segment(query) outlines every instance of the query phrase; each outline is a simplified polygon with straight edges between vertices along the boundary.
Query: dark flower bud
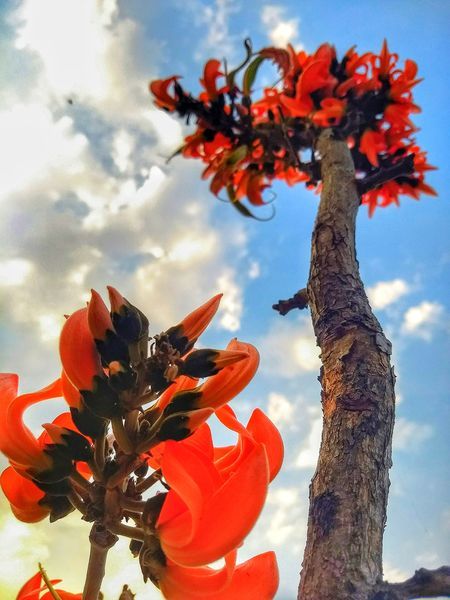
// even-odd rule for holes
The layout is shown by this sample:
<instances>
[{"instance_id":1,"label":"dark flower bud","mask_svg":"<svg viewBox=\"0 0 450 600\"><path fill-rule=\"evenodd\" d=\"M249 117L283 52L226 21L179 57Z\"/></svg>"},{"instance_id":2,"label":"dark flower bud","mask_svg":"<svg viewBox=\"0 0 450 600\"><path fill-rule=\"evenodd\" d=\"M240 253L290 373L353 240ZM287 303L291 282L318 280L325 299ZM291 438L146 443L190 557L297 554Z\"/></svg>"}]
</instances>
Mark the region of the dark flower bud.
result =
<instances>
[{"instance_id":1,"label":"dark flower bud","mask_svg":"<svg viewBox=\"0 0 450 600\"><path fill-rule=\"evenodd\" d=\"M65 478L60 481L51 483L46 483L33 480L37 487L38 487L48 495L51 496L66 496L72 491L72 487L68 478Z\"/></svg>"},{"instance_id":2,"label":"dark flower bud","mask_svg":"<svg viewBox=\"0 0 450 600\"><path fill-rule=\"evenodd\" d=\"M88 390L81 390L84 402L89 409L97 416L106 419L110 419L115 416L119 416L122 412L122 409L118 395L109 385L107 379L96 376L93 381L93 387L92 391Z\"/></svg>"},{"instance_id":3,"label":"dark flower bud","mask_svg":"<svg viewBox=\"0 0 450 600\"><path fill-rule=\"evenodd\" d=\"M46 446L53 451L57 451L70 460L79 461L88 461L92 458L93 450L91 444L85 437L70 429L52 424L44 424L43 426L53 441L53 444L49 444Z\"/></svg>"},{"instance_id":4,"label":"dark flower bud","mask_svg":"<svg viewBox=\"0 0 450 600\"><path fill-rule=\"evenodd\" d=\"M142 338L148 336L148 331L149 323L147 317L137 308L128 302L115 288L108 286L109 295L111 306L111 314L112 322L117 333L125 342L129 344L138 342Z\"/></svg>"},{"instance_id":5,"label":"dark flower bud","mask_svg":"<svg viewBox=\"0 0 450 600\"><path fill-rule=\"evenodd\" d=\"M42 505L50 508L50 512L49 519L51 523L63 518L72 512L73 512L74 508L70 501L66 497L60 496L49 496L47 495L38 502Z\"/></svg>"},{"instance_id":6,"label":"dark flower bud","mask_svg":"<svg viewBox=\"0 0 450 600\"><path fill-rule=\"evenodd\" d=\"M78 430L83 434L88 436L93 439L95 439L103 434L107 423L105 419L94 414L86 405L82 398L79 407L71 407L70 410L72 419Z\"/></svg>"}]
</instances>

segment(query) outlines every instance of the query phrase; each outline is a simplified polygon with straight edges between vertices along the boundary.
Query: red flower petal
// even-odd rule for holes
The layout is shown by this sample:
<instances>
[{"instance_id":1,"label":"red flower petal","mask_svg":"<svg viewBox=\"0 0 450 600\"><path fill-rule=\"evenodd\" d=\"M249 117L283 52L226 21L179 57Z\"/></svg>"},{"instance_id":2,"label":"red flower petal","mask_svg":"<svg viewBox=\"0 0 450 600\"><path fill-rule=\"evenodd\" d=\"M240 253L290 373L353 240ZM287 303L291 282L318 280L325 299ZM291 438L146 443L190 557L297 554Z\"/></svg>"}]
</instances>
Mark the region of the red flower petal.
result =
<instances>
[{"instance_id":1,"label":"red flower petal","mask_svg":"<svg viewBox=\"0 0 450 600\"><path fill-rule=\"evenodd\" d=\"M47 517L50 512L50 508L37 504L46 495L30 480L17 473L12 467L7 467L0 476L0 485L6 497L10 503L13 514L21 521L29 523L37 522Z\"/></svg>"},{"instance_id":2,"label":"red flower petal","mask_svg":"<svg viewBox=\"0 0 450 600\"><path fill-rule=\"evenodd\" d=\"M88 308L83 308L74 312L66 321L61 332L59 347L62 365L65 372L72 383L80 390L91 390L94 376L103 374L99 356L88 323Z\"/></svg>"}]
</instances>

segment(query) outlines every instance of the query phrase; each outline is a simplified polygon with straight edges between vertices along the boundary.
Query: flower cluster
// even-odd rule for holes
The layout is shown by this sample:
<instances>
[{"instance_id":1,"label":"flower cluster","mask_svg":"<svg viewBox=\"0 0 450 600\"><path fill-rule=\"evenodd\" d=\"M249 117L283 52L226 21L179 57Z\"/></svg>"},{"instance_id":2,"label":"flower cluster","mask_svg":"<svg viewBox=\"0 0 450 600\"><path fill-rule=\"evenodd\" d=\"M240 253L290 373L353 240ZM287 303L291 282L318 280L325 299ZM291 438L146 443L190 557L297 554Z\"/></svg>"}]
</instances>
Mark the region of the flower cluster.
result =
<instances>
[{"instance_id":1,"label":"flower cluster","mask_svg":"<svg viewBox=\"0 0 450 600\"><path fill-rule=\"evenodd\" d=\"M290 46L286 49L267 47L253 54L250 43L246 41L247 57L239 67L229 71L213 58L206 63L201 83L203 90L197 99L183 89L177 76L151 82L150 87L158 107L186 118L196 117L196 131L187 137L180 151L186 157L197 158L207 164L202 177L212 177L210 189L216 195L225 187L232 204L247 216L253 216L242 201L245 196L254 207L264 204L263 192L276 179L284 180L290 185L303 181L308 188L318 188L321 180L320 159L315 149L320 132L330 127L336 136L347 140L355 164L359 192L371 215L376 207L399 203L399 195L403 194L418 199L421 192L435 195L435 191L424 180L425 172L433 168L427 163L425 154L417 145L413 136L417 130L410 117L421 110L413 101L412 88L419 82L416 63L406 59L403 69L399 66L397 54L390 53L385 41L379 56L371 52L358 54L352 46L340 61L333 46L325 43L312 54L297 52ZM262 98L255 100L250 97L257 72L264 60L274 61L280 72L280 82L263 91ZM235 81L239 72L243 73L241 86Z\"/></svg>"},{"instance_id":2,"label":"flower cluster","mask_svg":"<svg viewBox=\"0 0 450 600\"><path fill-rule=\"evenodd\" d=\"M110 311L95 290L87 306L68 316L60 335L61 377L45 388L33 393L18 395L18 377L12 374L0 374L0 448L11 464L1 475L0 484L17 519L32 523L49 516L53 522L77 508L85 521L92 522L95 534L122 535L131 538L130 549L139 562L145 580L150 579L168 599L213 598L218 600L239 597L257 600L273 598L279 582L274 552L264 553L236 566L236 551L254 525L262 509L269 484L282 465L283 445L277 429L259 408L255 410L246 426L240 423L227 403L251 381L259 363L258 351L249 344L233 339L225 350L195 349L194 345L217 311L221 296L214 297L164 332L149 338L147 317L113 288L109 288ZM43 433L36 438L23 422L23 413L31 404L62 396L71 409L43 426ZM237 443L227 447L215 447L207 421L215 413L222 424L237 435ZM206 565L224 558L224 567L216 571ZM157 483L160 490L150 498L147 491Z\"/></svg>"}]
</instances>

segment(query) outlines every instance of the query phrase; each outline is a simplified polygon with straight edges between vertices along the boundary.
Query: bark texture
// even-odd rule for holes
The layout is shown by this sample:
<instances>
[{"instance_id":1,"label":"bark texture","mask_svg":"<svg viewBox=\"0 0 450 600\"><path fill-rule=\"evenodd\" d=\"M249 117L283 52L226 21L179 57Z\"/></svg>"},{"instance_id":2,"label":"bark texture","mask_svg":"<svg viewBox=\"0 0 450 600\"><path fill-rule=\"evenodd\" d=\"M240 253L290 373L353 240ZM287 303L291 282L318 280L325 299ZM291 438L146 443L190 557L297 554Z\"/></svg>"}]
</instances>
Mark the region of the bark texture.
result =
<instances>
[{"instance_id":1,"label":"bark texture","mask_svg":"<svg viewBox=\"0 0 450 600\"><path fill-rule=\"evenodd\" d=\"M360 202L356 186L353 162L345 141L334 140L330 129L321 134L318 145L322 161L323 190L312 238L311 267L307 290L315 334L322 353L321 383L322 387L323 431L318 465L310 487L310 504L307 538L298 596L298 600L368 600L371 590L382 581L382 538L385 525L389 483L388 471L391 465L391 444L394 420L394 374L390 362L391 347L371 309L360 278L355 248L355 221Z\"/></svg>"}]
</instances>

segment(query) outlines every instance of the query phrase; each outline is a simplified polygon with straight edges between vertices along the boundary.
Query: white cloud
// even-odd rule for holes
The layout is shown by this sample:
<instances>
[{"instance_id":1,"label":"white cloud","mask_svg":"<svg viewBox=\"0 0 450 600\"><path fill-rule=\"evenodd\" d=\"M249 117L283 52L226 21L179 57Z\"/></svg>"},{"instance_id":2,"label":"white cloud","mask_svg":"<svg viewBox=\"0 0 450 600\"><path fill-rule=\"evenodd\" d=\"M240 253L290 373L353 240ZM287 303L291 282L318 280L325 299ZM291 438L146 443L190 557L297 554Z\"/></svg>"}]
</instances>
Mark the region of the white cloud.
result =
<instances>
[{"instance_id":1,"label":"white cloud","mask_svg":"<svg viewBox=\"0 0 450 600\"><path fill-rule=\"evenodd\" d=\"M402 327L403 332L412 335L416 336L428 341L431 340L434 329L439 325L444 313L444 307L436 302L424 301L420 304L412 307L405 312Z\"/></svg>"},{"instance_id":2,"label":"white cloud","mask_svg":"<svg viewBox=\"0 0 450 600\"><path fill-rule=\"evenodd\" d=\"M267 334L260 341L260 346L266 348L262 361L262 368L268 373L287 378L297 377L301 373L318 371L321 364L319 357L319 348L317 347L310 319L305 316L301 316L296 321L288 320L284 321L278 317L274 321Z\"/></svg>"},{"instance_id":3,"label":"white cloud","mask_svg":"<svg viewBox=\"0 0 450 600\"><path fill-rule=\"evenodd\" d=\"M284 545L289 541L288 545L292 548L294 542L298 542L298 538L302 538L304 534L298 524L304 522L304 508L300 496L300 490L296 487L287 487L270 490L267 501L268 507L274 506L275 508L270 514L270 519L268 527L265 534L270 543L276 546Z\"/></svg>"},{"instance_id":4,"label":"white cloud","mask_svg":"<svg viewBox=\"0 0 450 600\"><path fill-rule=\"evenodd\" d=\"M261 272L261 270L259 262L255 260L252 260L249 267L248 273L248 277L251 279L256 279L260 276Z\"/></svg>"},{"instance_id":5,"label":"white cloud","mask_svg":"<svg viewBox=\"0 0 450 600\"><path fill-rule=\"evenodd\" d=\"M269 394L267 412L269 418L281 429L295 427L295 407L294 403L290 402L285 395L274 392Z\"/></svg>"},{"instance_id":6,"label":"white cloud","mask_svg":"<svg viewBox=\"0 0 450 600\"><path fill-rule=\"evenodd\" d=\"M114 134L112 145L112 157L120 173L125 173L130 170L131 164L131 155L134 149L135 141L129 132L123 129L121 129Z\"/></svg>"},{"instance_id":7,"label":"white cloud","mask_svg":"<svg viewBox=\"0 0 450 600\"><path fill-rule=\"evenodd\" d=\"M197 24L202 26L202 40L197 53L197 57L202 59L204 55L211 52L215 53L220 52L220 55L229 57L236 51L234 37L230 35L229 22L231 15L235 14L239 9L234 0L215 0L206 5L198 3L194 3L194 7Z\"/></svg>"},{"instance_id":8,"label":"white cloud","mask_svg":"<svg viewBox=\"0 0 450 600\"><path fill-rule=\"evenodd\" d=\"M18 286L24 284L33 269L33 265L29 260L18 258L5 260L0 262L0 286L10 287L11 286Z\"/></svg>"},{"instance_id":9,"label":"white cloud","mask_svg":"<svg viewBox=\"0 0 450 600\"><path fill-rule=\"evenodd\" d=\"M240 328L240 320L242 313L242 291L235 279L235 275L233 271L227 268L224 273L217 279L217 288L224 293L219 314L219 322L223 329L234 332Z\"/></svg>"},{"instance_id":10,"label":"white cloud","mask_svg":"<svg viewBox=\"0 0 450 600\"><path fill-rule=\"evenodd\" d=\"M2 157L2 176L0 182L0 198L5 198L11 193L23 190L32 185L48 183L50 189L57 187L58 182L53 179L54 174L63 171L66 178L75 179L83 170L85 162L89 160L87 139L83 134L74 130L74 122L69 116L55 118L47 107L34 103L18 105L0 112L0 129L2 133L0 140L0 153Z\"/></svg>"},{"instance_id":11,"label":"white cloud","mask_svg":"<svg viewBox=\"0 0 450 600\"><path fill-rule=\"evenodd\" d=\"M430 424L417 423L401 417L396 419L393 438L393 448L397 450L413 451L423 442L430 438L433 433L433 429Z\"/></svg>"},{"instance_id":12,"label":"white cloud","mask_svg":"<svg viewBox=\"0 0 450 600\"><path fill-rule=\"evenodd\" d=\"M402 279L397 278L389 281L381 281L372 286L367 289L367 294L371 305L373 309L383 309L395 302L410 291L410 286Z\"/></svg>"},{"instance_id":13,"label":"white cloud","mask_svg":"<svg viewBox=\"0 0 450 600\"><path fill-rule=\"evenodd\" d=\"M160 110L149 110L146 116L150 123L153 131L157 135L158 151L169 156L181 146L183 139L182 127L180 121L176 118Z\"/></svg>"},{"instance_id":14,"label":"white cloud","mask_svg":"<svg viewBox=\"0 0 450 600\"><path fill-rule=\"evenodd\" d=\"M318 458L323 424L321 414L319 414L319 409L311 406L308 411L312 418L310 422L310 428L309 433L299 452L295 461L295 467L303 469L316 468Z\"/></svg>"},{"instance_id":15,"label":"white cloud","mask_svg":"<svg viewBox=\"0 0 450 600\"><path fill-rule=\"evenodd\" d=\"M28 0L23 3L17 16L23 24L19 27L16 44L17 48L31 50L39 54L44 65L47 79L53 89L60 94L76 93L94 97L105 98L109 91L107 71L104 67L105 56L108 50L108 39L105 28L111 21L111 2L108 7L105 2L92 2L88 0L60 0L56 2L49 0L42 0L38 3Z\"/></svg>"},{"instance_id":16,"label":"white cloud","mask_svg":"<svg viewBox=\"0 0 450 600\"><path fill-rule=\"evenodd\" d=\"M286 10L283 6L272 4L264 6L261 13L261 20L270 41L274 46L281 47L285 47L290 43L298 47L299 23L299 19L294 17L290 19L285 17Z\"/></svg>"},{"instance_id":17,"label":"white cloud","mask_svg":"<svg viewBox=\"0 0 450 600\"><path fill-rule=\"evenodd\" d=\"M383 579L391 583L401 582L406 580L410 575L404 571L392 565L388 562L383 563Z\"/></svg>"}]
</instances>

